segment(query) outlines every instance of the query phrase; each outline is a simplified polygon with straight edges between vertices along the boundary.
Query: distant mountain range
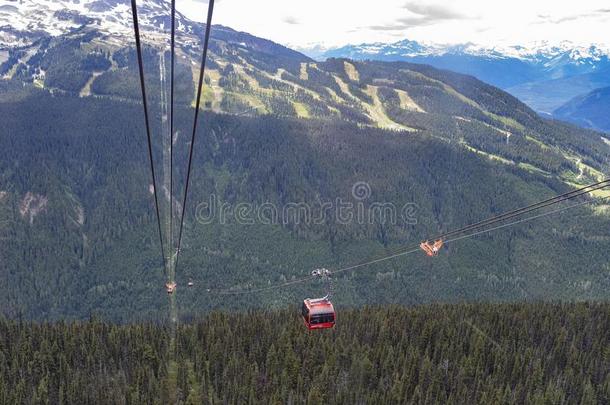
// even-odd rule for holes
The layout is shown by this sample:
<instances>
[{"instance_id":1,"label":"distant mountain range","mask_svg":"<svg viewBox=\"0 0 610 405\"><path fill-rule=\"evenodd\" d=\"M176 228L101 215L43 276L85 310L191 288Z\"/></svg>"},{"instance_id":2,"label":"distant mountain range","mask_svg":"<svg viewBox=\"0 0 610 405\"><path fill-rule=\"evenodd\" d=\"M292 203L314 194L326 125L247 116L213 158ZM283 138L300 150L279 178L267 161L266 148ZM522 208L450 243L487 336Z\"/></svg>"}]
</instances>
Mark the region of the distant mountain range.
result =
<instances>
[{"instance_id":1,"label":"distant mountain range","mask_svg":"<svg viewBox=\"0 0 610 405\"><path fill-rule=\"evenodd\" d=\"M527 46L481 47L470 43L450 46L426 45L411 40L403 40L391 44L375 43L371 44L349 45L340 48L323 51L313 48L310 55L319 59L342 57L361 60L404 61L428 64L436 67L472 75L486 82L506 90L526 103L540 113L549 114L573 98L587 93L597 88L610 85L610 48L601 45L579 46L567 41L556 44L540 42Z\"/></svg>"}]
</instances>

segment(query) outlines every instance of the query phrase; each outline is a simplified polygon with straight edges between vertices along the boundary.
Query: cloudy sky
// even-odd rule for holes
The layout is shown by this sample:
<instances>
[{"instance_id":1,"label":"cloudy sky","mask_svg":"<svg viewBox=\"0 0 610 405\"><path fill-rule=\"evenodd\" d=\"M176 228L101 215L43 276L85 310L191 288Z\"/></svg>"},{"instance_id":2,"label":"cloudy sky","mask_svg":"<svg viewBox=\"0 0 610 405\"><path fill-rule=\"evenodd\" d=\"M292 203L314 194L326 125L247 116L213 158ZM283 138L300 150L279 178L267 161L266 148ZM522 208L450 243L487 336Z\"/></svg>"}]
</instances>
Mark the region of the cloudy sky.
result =
<instances>
[{"instance_id":1,"label":"cloudy sky","mask_svg":"<svg viewBox=\"0 0 610 405\"><path fill-rule=\"evenodd\" d=\"M334 47L351 43L374 42L392 42L406 38L419 41L446 44L469 42L483 45L520 44L546 40L553 42L568 40L580 44L596 43L610 45L610 0L518 0L504 1L482 0L308 0L216 0L214 22L294 47L310 47L316 45ZM176 0L177 6L183 13L195 20L204 20L208 0Z\"/></svg>"}]
</instances>

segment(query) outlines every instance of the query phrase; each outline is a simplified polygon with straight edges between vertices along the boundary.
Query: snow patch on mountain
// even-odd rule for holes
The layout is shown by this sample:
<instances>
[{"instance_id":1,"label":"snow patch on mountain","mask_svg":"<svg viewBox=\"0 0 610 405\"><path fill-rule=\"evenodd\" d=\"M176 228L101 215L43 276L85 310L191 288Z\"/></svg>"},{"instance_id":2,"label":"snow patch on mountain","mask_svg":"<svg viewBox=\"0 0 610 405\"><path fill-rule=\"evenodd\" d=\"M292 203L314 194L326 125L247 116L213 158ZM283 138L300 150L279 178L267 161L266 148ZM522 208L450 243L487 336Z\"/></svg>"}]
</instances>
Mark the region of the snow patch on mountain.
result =
<instances>
[{"instance_id":1,"label":"snow patch on mountain","mask_svg":"<svg viewBox=\"0 0 610 405\"><path fill-rule=\"evenodd\" d=\"M65 34L87 27L91 27L111 36L116 37L133 37L133 26L131 5L128 0L3 0L9 3L0 6L0 48L7 48L19 46L26 46L43 36L57 36ZM170 1L154 0L142 0L137 3L141 31L163 31L169 27ZM192 32L195 24L177 11L177 29L181 32Z\"/></svg>"}]
</instances>

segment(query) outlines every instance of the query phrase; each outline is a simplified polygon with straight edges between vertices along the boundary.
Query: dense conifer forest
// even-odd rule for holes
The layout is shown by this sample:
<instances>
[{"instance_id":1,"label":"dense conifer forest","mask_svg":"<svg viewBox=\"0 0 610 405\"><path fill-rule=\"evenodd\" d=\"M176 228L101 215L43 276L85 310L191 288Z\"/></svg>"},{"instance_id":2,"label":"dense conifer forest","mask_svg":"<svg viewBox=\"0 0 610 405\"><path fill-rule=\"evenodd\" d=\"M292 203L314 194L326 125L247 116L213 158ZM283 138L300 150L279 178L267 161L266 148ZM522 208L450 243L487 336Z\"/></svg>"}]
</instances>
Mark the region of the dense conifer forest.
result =
<instances>
[{"instance_id":1,"label":"dense conifer forest","mask_svg":"<svg viewBox=\"0 0 610 405\"><path fill-rule=\"evenodd\" d=\"M178 327L175 342L169 327L152 323L114 324L95 319L84 322L43 324L6 320L0 321L0 404L255 404L323 404L327 403L360 404L404 403L411 404L607 404L610 400L610 303L531 304L476 304L434 305L408 308L396 306L339 310L337 327L333 330L308 332L298 317L298 308L231 314L216 311L200 319L192 319Z\"/></svg>"}]
</instances>

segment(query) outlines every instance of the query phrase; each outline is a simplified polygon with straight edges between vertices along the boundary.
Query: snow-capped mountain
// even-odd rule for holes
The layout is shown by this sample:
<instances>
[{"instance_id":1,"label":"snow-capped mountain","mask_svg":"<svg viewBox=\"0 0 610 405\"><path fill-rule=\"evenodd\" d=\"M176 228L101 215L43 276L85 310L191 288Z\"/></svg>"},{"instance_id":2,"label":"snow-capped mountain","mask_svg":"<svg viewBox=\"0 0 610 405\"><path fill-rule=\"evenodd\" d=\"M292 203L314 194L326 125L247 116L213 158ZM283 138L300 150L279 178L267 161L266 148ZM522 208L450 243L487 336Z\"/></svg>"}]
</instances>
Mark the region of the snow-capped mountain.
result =
<instances>
[{"instance_id":1,"label":"snow-capped mountain","mask_svg":"<svg viewBox=\"0 0 610 405\"><path fill-rule=\"evenodd\" d=\"M0 6L0 48L8 48L18 46L26 46L44 36L58 36L88 27L93 28L112 37L133 36L132 14L130 0L4 0L4 4ZM170 2L161 0L139 0L138 9L141 30L149 33L162 31L169 26ZM192 33L199 24L192 22L177 11L178 30L185 33Z\"/></svg>"},{"instance_id":2,"label":"snow-capped mountain","mask_svg":"<svg viewBox=\"0 0 610 405\"><path fill-rule=\"evenodd\" d=\"M556 70L571 64L576 73L583 73L583 70L592 71L597 70L601 67L607 67L610 54L610 46L595 44L584 46L575 44L569 41L564 41L557 43L551 43L547 41L540 41L525 45L497 46L491 47L478 45L471 43L453 45L427 44L406 39L392 43L378 43L351 45L329 50L321 54L321 58L338 57L345 57L360 60L366 59L385 60L408 60L427 58L453 58L458 56L491 60L514 60L530 64L549 71L554 78L566 75L557 74Z\"/></svg>"},{"instance_id":3,"label":"snow-capped mountain","mask_svg":"<svg viewBox=\"0 0 610 405\"><path fill-rule=\"evenodd\" d=\"M135 58L132 10L129 0L20 0L0 5L0 79L18 81L63 94L77 94L84 98L93 95L129 98L138 97L131 86L138 82ZM207 82L214 90L206 96L206 105L217 111L243 108L244 100L236 100L230 105L220 106L224 82L235 75L234 66L246 76L248 80L256 80L248 74L272 75L265 80L276 80L288 66L298 69L301 63L311 62L311 58L276 43L219 25L214 25L211 36L208 58ZM155 80L166 82L165 59L169 57L171 13L169 0L137 0L141 39L143 43L143 59L146 75L151 77L151 88L158 89L163 85ZM192 21L177 11L176 66L177 86L182 88L183 101L188 103L194 94L190 87L197 84L205 24ZM201 7L204 12L207 6L202 3Z\"/></svg>"},{"instance_id":4,"label":"snow-capped mountain","mask_svg":"<svg viewBox=\"0 0 610 405\"><path fill-rule=\"evenodd\" d=\"M25 80L43 85L49 85L47 71L65 63L65 70L76 69L68 75L74 76L78 72L94 70L105 70L106 61L100 67L99 59L109 59L104 56L134 46L133 20L130 0L5 0L0 6L0 78ZM268 40L260 38L219 25L214 25L211 38L210 58L215 59L218 54L231 53L235 62L241 63L255 52L295 61L309 61L309 57ZM169 49L171 18L171 0L137 0L137 6L141 37L144 46L159 49ZM205 25L191 20L176 11L176 40L179 63L198 64ZM110 63L114 68L126 65L119 55L119 61L114 60ZM201 8L204 13L208 6L202 2Z\"/></svg>"},{"instance_id":5,"label":"snow-capped mountain","mask_svg":"<svg viewBox=\"0 0 610 405\"><path fill-rule=\"evenodd\" d=\"M516 45L487 47L471 43L442 47L436 46L437 54L449 53L458 54L467 54L475 56L483 56L493 58L515 58L527 61L544 63L559 58L568 57L574 64L582 64L599 61L610 54L610 47L605 46L598 44L591 44L587 46L579 45L569 41L562 41L558 43L552 43L548 41L536 41L526 45Z\"/></svg>"}]
</instances>

